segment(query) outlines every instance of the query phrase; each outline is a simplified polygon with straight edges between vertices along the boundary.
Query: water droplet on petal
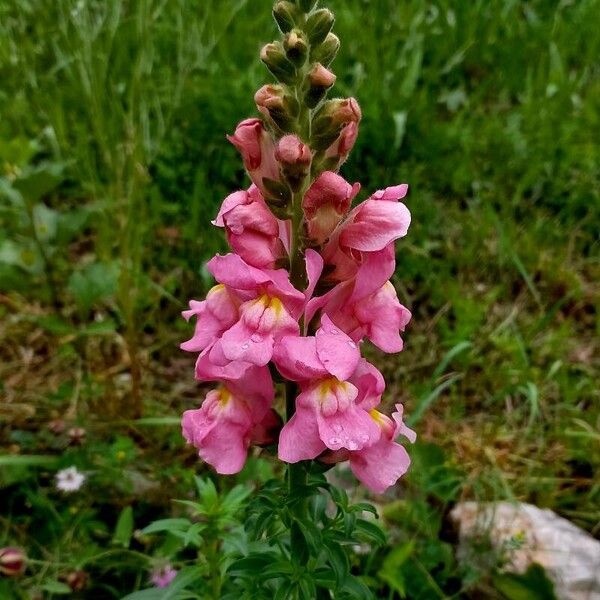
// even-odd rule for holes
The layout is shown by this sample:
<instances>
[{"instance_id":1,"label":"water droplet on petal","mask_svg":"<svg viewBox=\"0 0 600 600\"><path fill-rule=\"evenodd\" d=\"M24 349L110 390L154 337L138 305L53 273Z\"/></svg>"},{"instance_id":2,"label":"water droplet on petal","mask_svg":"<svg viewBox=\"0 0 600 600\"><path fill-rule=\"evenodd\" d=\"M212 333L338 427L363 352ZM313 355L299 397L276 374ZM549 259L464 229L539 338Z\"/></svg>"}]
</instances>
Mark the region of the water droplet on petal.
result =
<instances>
[{"instance_id":1,"label":"water droplet on petal","mask_svg":"<svg viewBox=\"0 0 600 600\"><path fill-rule=\"evenodd\" d=\"M334 329L331 329L330 333L335 335L340 333L339 332L338 330L333 328Z\"/></svg>"},{"instance_id":2,"label":"water droplet on petal","mask_svg":"<svg viewBox=\"0 0 600 600\"><path fill-rule=\"evenodd\" d=\"M246 342L241 346L243 350L244 350L248 349L250 344L247 342Z\"/></svg>"},{"instance_id":3,"label":"water droplet on petal","mask_svg":"<svg viewBox=\"0 0 600 600\"><path fill-rule=\"evenodd\" d=\"M333 438L330 438L329 443L331 446L335 446L340 444L340 442L339 438L335 437L331 437Z\"/></svg>"},{"instance_id":4,"label":"water droplet on petal","mask_svg":"<svg viewBox=\"0 0 600 600\"><path fill-rule=\"evenodd\" d=\"M357 450L358 446L358 444L353 440L349 440L348 443L348 449L351 451Z\"/></svg>"},{"instance_id":5,"label":"water droplet on petal","mask_svg":"<svg viewBox=\"0 0 600 600\"><path fill-rule=\"evenodd\" d=\"M333 425L333 430L338 433L342 431L343 427L339 424L338 425L337 423Z\"/></svg>"},{"instance_id":6,"label":"water droplet on petal","mask_svg":"<svg viewBox=\"0 0 600 600\"><path fill-rule=\"evenodd\" d=\"M262 342L263 339L261 335L256 333L254 334L252 334L251 339L250 337L251 341L257 343Z\"/></svg>"},{"instance_id":7,"label":"water droplet on petal","mask_svg":"<svg viewBox=\"0 0 600 600\"><path fill-rule=\"evenodd\" d=\"M364 433L359 437L361 437L361 441L366 442L367 442L369 438L368 434L364 434Z\"/></svg>"},{"instance_id":8,"label":"water droplet on petal","mask_svg":"<svg viewBox=\"0 0 600 600\"><path fill-rule=\"evenodd\" d=\"M349 341L347 342L350 347L354 349L357 347L355 343L353 341Z\"/></svg>"}]
</instances>

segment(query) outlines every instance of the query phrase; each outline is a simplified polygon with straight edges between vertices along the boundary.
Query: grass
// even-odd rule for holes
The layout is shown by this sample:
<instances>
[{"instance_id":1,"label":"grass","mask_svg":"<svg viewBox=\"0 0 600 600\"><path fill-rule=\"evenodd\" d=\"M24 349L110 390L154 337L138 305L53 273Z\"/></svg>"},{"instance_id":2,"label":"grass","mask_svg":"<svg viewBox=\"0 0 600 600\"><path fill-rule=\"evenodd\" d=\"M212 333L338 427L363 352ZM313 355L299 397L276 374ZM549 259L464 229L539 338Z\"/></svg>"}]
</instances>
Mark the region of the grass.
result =
<instances>
[{"instance_id":1,"label":"grass","mask_svg":"<svg viewBox=\"0 0 600 600\"><path fill-rule=\"evenodd\" d=\"M363 184L361 195L400 181L410 183L411 230L398 247L397 290L413 314L402 355L383 357L370 350L388 380L387 403L403 400L422 441L442 447L448 465L459 470L457 498L517 499L552 508L597 536L600 532L600 452L598 230L600 223L600 67L600 38L595 30L600 1L406 1L330 0L343 50L335 63L337 94L357 96L364 114L358 143L342 174ZM195 460L183 451L176 432L123 421L123 416L172 417L198 401L198 391L191 377L192 359L181 355L176 346L189 332L177 315L189 297L201 297L207 285L202 263L225 243L209 224L223 196L246 182L239 159L224 137L240 119L253 114L252 93L268 77L257 59L259 47L274 36L267 0L182 1L167 3L148 0L80 3L6 1L0 8L0 175L0 381L0 442L9 453L43 454L54 444L45 427L54 418L85 424L99 454L132 437L131 456L143 457L140 468L145 476L163 464L156 495L159 506L172 497L174 481L183 491L190 480L172 465L192 466ZM415 494L422 497L426 486L415 474ZM9 193L15 187L23 192L23 207ZM130 411L132 394L140 405Z\"/></svg>"}]
</instances>

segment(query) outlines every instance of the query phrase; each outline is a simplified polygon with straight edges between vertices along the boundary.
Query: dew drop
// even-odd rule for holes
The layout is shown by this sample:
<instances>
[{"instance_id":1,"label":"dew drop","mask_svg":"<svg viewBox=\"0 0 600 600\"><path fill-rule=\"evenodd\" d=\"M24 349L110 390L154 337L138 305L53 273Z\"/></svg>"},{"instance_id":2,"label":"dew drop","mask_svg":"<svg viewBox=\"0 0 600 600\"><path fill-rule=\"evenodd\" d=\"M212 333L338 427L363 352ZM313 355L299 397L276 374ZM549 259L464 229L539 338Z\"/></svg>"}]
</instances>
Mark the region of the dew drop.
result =
<instances>
[{"instance_id":1,"label":"dew drop","mask_svg":"<svg viewBox=\"0 0 600 600\"><path fill-rule=\"evenodd\" d=\"M361 441L366 442L367 442L369 438L368 434L364 434L364 433L359 437L361 437Z\"/></svg>"},{"instance_id":2,"label":"dew drop","mask_svg":"<svg viewBox=\"0 0 600 600\"><path fill-rule=\"evenodd\" d=\"M263 339L261 335L256 333L254 334L252 334L251 339L250 337L251 341L257 343L262 342Z\"/></svg>"},{"instance_id":3,"label":"dew drop","mask_svg":"<svg viewBox=\"0 0 600 600\"><path fill-rule=\"evenodd\" d=\"M340 433L342 431L343 427L339 424L334 424L333 426L333 430L338 433Z\"/></svg>"},{"instance_id":4,"label":"dew drop","mask_svg":"<svg viewBox=\"0 0 600 600\"><path fill-rule=\"evenodd\" d=\"M241 346L243 350L244 350L248 349L250 344L247 342L246 342Z\"/></svg>"},{"instance_id":5,"label":"dew drop","mask_svg":"<svg viewBox=\"0 0 600 600\"><path fill-rule=\"evenodd\" d=\"M348 449L352 451L357 450L358 446L358 444L353 440L349 440L348 443Z\"/></svg>"},{"instance_id":6,"label":"dew drop","mask_svg":"<svg viewBox=\"0 0 600 600\"><path fill-rule=\"evenodd\" d=\"M355 343L353 341L349 341L347 342L350 347L354 349L357 347Z\"/></svg>"},{"instance_id":7,"label":"dew drop","mask_svg":"<svg viewBox=\"0 0 600 600\"><path fill-rule=\"evenodd\" d=\"M329 443L331 446L335 446L340 444L340 439L336 437L332 437L331 439L330 437Z\"/></svg>"},{"instance_id":8,"label":"dew drop","mask_svg":"<svg viewBox=\"0 0 600 600\"><path fill-rule=\"evenodd\" d=\"M340 332L336 329L335 328L331 329L330 333L334 335L340 334L338 333Z\"/></svg>"}]
</instances>

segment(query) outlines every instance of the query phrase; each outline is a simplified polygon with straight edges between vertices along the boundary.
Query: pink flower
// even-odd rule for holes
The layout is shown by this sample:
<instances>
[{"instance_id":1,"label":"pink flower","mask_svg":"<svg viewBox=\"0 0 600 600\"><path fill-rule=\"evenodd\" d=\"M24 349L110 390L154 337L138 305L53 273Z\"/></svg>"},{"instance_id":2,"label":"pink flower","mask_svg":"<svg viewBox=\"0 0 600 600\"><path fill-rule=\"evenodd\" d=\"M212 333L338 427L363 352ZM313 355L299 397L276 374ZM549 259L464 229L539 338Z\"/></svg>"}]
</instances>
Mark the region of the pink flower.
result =
<instances>
[{"instance_id":1,"label":"pink flower","mask_svg":"<svg viewBox=\"0 0 600 600\"><path fill-rule=\"evenodd\" d=\"M264 196L268 196L263 182L265 178L277 181L280 179L279 166L275 158L275 145L272 137L266 130L260 118L250 118L239 123L233 136L226 137L241 153L245 167L251 179Z\"/></svg>"},{"instance_id":2,"label":"pink flower","mask_svg":"<svg viewBox=\"0 0 600 600\"><path fill-rule=\"evenodd\" d=\"M170 565L166 565L166 566L159 568L153 570L150 577L150 580L153 585L158 588L165 588L169 586L169 585L177 575L178 571Z\"/></svg>"},{"instance_id":3,"label":"pink flower","mask_svg":"<svg viewBox=\"0 0 600 600\"><path fill-rule=\"evenodd\" d=\"M311 319L313 314L320 308L324 313L328 314L333 322L356 342L361 341L365 336L384 352L400 352L403 348L403 342L400 335L412 317L409 310L399 303L396 292L392 284L388 281L374 292L370 293L370 286L365 290L364 286L358 288L354 279L349 281L340 283L324 296L312 299L307 308L307 319Z\"/></svg>"},{"instance_id":4,"label":"pink flower","mask_svg":"<svg viewBox=\"0 0 600 600\"><path fill-rule=\"evenodd\" d=\"M297 135L291 134L283 136L279 141L275 153L276 159L283 164L288 165L298 165L306 167L310 164L312 156L310 149Z\"/></svg>"},{"instance_id":5,"label":"pink flower","mask_svg":"<svg viewBox=\"0 0 600 600\"><path fill-rule=\"evenodd\" d=\"M319 245L323 244L330 236L348 210L353 199L360 190L360 183L351 185L342 177L331 171L325 171L315 180L305 195L303 201L303 206L309 237Z\"/></svg>"},{"instance_id":6,"label":"pink flower","mask_svg":"<svg viewBox=\"0 0 600 600\"><path fill-rule=\"evenodd\" d=\"M191 300L189 303L190 309L182 312L183 317L188 321L193 315L197 318L193 337L180 345L181 349L191 352L199 352L210 346L228 329L238 320L238 309L241 302L232 291L222 284L218 284L209 291L204 301Z\"/></svg>"},{"instance_id":7,"label":"pink flower","mask_svg":"<svg viewBox=\"0 0 600 600\"><path fill-rule=\"evenodd\" d=\"M300 382L301 393L296 400L296 413L282 428L279 443L279 458L287 462L295 462L314 458L326 449L337 450L341 448L356 450L374 443L380 437L380 431L368 414L368 410L359 405L365 398L359 398L360 391L368 390L368 383L361 390L348 380L356 372L361 358L356 345L350 338L333 326L327 315L323 315L321 326L314 337L285 337L275 350L274 361L282 375L288 379ZM365 374L363 365L360 374Z\"/></svg>"},{"instance_id":8,"label":"pink flower","mask_svg":"<svg viewBox=\"0 0 600 600\"><path fill-rule=\"evenodd\" d=\"M185 411L182 420L182 432L186 440L197 448L200 457L215 468L218 473L231 474L239 472L244 465L254 429L258 427L261 433L269 428L273 419L269 412L274 395L273 385L268 368L245 364L238 364L237 375L229 374L231 379L224 379L222 387L208 392L201 408Z\"/></svg>"},{"instance_id":9,"label":"pink flower","mask_svg":"<svg viewBox=\"0 0 600 600\"><path fill-rule=\"evenodd\" d=\"M356 477L374 493L382 493L389 487L395 484L400 477L408 470L410 463L410 458L404 447L394 440L401 434L413 444L416 438L416 433L405 425L402 420L403 408L401 404L396 404L397 412L392 413L392 419L373 409L370 416L379 427L382 433L378 441L374 444L357 451L349 453L350 467Z\"/></svg>"},{"instance_id":10,"label":"pink flower","mask_svg":"<svg viewBox=\"0 0 600 600\"><path fill-rule=\"evenodd\" d=\"M278 259L286 256L286 248L288 237L288 225L274 216L267 206L257 187L253 185L246 191L239 191L229 195L224 201L216 218L212 223L217 226L225 228L228 241L233 251L243 258L245 262L256 267L272 268Z\"/></svg>"},{"instance_id":11,"label":"pink flower","mask_svg":"<svg viewBox=\"0 0 600 600\"><path fill-rule=\"evenodd\" d=\"M357 139L359 126L358 122L351 122L343 127L338 137L325 152L325 157L329 160L328 164L332 170L337 171L347 159Z\"/></svg>"},{"instance_id":12,"label":"pink flower","mask_svg":"<svg viewBox=\"0 0 600 600\"><path fill-rule=\"evenodd\" d=\"M405 205L397 201L406 195L409 186L404 184L375 192L370 198L358 205L338 227L323 250L324 261L336 268L329 278L335 281L343 281L349 279L357 273L359 267L370 259L370 268L378 274L379 287L392 275L395 264L393 242L406 234L410 223L410 213Z\"/></svg>"},{"instance_id":13,"label":"pink flower","mask_svg":"<svg viewBox=\"0 0 600 600\"><path fill-rule=\"evenodd\" d=\"M0 574L10 577L16 577L20 575L25 571L27 558L24 551L20 548L8 546L10 547L6 547L0 548Z\"/></svg>"}]
</instances>

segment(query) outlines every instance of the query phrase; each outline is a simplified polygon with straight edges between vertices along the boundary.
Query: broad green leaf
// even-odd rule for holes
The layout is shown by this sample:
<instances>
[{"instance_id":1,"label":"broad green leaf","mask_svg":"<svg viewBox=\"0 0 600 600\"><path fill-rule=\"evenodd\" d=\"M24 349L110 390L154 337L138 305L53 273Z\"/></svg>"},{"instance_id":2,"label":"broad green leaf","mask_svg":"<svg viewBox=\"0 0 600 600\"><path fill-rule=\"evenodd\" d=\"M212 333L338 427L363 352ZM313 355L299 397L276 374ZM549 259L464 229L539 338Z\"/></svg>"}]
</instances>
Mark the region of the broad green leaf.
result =
<instances>
[{"instance_id":1,"label":"broad green leaf","mask_svg":"<svg viewBox=\"0 0 600 600\"><path fill-rule=\"evenodd\" d=\"M113 544L121 546L125 548L129 547L134 526L133 511L132 506L126 506L121 512L116 525L113 537Z\"/></svg>"},{"instance_id":2,"label":"broad green leaf","mask_svg":"<svg viewBox=\"0 0 600 600\"><path fill-rule=\"evenodd\" d=\"M553 584L548 578L543 568L537 564L532 564L524 574L520 575L508 573L497 574L493 576L492 580L495 588L499 590L507 600L556 600Z\"/></svg>"}]
</instances>

